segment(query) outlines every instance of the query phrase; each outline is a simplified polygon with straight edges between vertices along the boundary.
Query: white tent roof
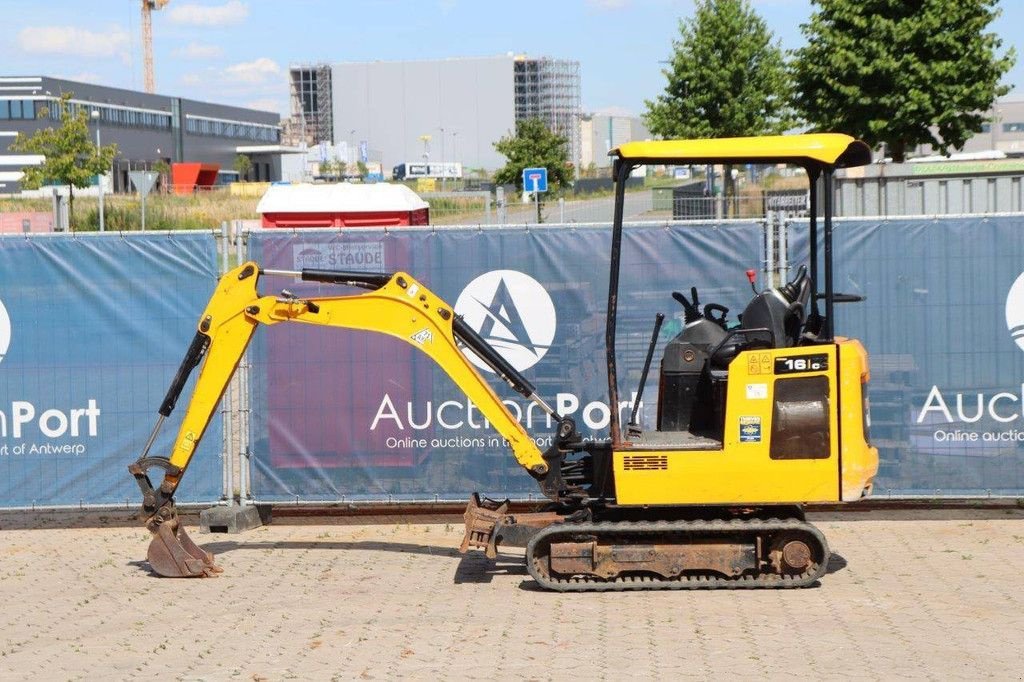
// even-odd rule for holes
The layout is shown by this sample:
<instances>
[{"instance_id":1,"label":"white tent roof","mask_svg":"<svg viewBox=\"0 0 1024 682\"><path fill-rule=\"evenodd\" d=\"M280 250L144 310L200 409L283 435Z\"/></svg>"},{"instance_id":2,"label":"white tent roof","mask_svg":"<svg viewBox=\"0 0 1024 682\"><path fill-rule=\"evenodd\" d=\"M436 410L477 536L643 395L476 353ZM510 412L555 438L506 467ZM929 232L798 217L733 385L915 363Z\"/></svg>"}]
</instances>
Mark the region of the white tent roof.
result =
<instances>
[{"instance_id":1,"label":"white tent roof","mask_svg":"<svg viewBox=\"0 0 1024 682\"><path fill-rule=\"evenodd\" d=\"M257 210L260 214L273 213L318 213L411 211L426 208L430 206L405 185L384 183L362 184L339 183L335 184L309 184L271 185L258 203Z\"/></svg>"}]
</instances>

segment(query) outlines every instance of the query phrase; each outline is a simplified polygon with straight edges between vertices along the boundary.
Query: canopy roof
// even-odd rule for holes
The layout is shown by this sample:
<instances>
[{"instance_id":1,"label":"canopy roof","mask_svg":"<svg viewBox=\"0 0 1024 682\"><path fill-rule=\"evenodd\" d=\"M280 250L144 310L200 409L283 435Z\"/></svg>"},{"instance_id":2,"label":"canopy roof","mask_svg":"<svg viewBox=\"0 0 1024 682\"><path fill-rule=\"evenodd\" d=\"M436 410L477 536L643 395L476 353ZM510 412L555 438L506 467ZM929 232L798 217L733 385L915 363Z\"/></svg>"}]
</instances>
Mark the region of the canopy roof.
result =
<instances>
[{"instance_id":1,"label":"canopy roof","mask_svg":"<svg viewBox=\"0 0 1024 682\"><path fill-rule=\"evenodd\" d=\"M708 139L629 142L611 150L609 154L625 161L636 163L723 163L790 163L808 167L827 167L840 168L867 165L871 160L870 148L863 142L844 134L822 133L814 134Z\"/></svg>"}]
</instances>

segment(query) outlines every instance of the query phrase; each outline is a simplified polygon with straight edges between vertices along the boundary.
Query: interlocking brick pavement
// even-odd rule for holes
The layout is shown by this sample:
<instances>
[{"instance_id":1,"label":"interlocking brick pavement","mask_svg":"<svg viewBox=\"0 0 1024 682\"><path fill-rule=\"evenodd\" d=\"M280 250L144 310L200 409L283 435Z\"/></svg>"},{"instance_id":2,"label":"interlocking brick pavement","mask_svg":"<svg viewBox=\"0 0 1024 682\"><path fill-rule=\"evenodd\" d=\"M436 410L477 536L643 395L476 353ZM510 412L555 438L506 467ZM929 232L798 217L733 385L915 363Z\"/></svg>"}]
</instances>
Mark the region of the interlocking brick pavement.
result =
<instances>
[{"instance_id":1,"label":"interlocking brick pavement","mask_svg":"<svg viewBox=\"0 0 1024 682\"><path fill-rule=\"evenodd\" d=\"M825 533L833 552L830 571L816 588L791 591L652 592L569 595L538 591L513 549L493 564L479 554L459 555L460 523L395 522L346 526L326 519L303 524L281 522L238 536L193 534L199 544L217 553L225 574L213 580L169 580L152 577L143 561L149 534L142 528L120 525L83 527L48 514L14 524L0 516L0 680L131 680L147 677L184 680L521 679L669 680L742 679L1020 679L1024 657L1024 596L1018 576L1024 564L1024 511L988 511L853 512L810 517Z\"/></svg>"}]
</instances>

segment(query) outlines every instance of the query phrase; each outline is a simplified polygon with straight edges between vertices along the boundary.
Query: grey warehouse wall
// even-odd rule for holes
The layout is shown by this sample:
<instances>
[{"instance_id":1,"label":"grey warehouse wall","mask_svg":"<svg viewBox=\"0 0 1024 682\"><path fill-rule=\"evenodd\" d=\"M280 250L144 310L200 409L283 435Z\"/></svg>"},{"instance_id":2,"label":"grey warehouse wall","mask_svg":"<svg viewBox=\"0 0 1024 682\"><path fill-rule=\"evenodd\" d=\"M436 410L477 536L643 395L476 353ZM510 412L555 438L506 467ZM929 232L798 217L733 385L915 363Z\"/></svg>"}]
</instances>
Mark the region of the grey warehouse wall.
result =
<instances>
[{"instance_id":1,"label":"grey warehouse wall","mask_svg":"<svg viewBox=\"0 0 1024 682\"><path fill-rule=\"evenodd\" d=\"M482 167L492 170L504 165L504 158L494 150L493 143L514 129L515 112L513 58L504 56L416 62L341 63L332 65L334 134L336 142L358 143L366 139L370 148L381 151L386 174L398 163L422 160L423 148L420 135L431 134L430 157L432 161L442 161L441 127L445 128L445 160L462 162L465 167Z\"/></svg>"}]
</instances>

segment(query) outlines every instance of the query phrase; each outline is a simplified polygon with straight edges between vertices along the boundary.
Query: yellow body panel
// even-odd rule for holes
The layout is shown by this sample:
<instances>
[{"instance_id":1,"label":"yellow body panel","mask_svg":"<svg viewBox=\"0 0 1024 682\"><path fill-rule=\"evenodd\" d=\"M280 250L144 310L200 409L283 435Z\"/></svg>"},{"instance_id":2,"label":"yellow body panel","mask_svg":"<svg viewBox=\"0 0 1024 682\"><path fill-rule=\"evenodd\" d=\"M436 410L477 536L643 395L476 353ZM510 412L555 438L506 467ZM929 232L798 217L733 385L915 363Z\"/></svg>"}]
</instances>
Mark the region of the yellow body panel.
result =
<instances>
[{"instance_id":1,"label":"yellow body panel","mask_svg":"<svg viewBox=\"0 0 1024 682\"><path fill-rule=\"evenodd\" d=\"M616 500L621 505L776 504L799 504L811 502L834 502L858 497L877 469L877 451L866 444L863 435L862 371L866 375L866 355L857 341L843 341L838 344L742 352L730 363L723 448L714 450L660 450L626 447L613 451ZM769 456L776 383L780 378L826 376L828 381L829 452L821 459L773 459ZM776 358L814 355L827 354L828 370L775 376L773 368ZM741 426L759 426L760 439L741 438ZM642 461L650 457L651 465L637 466L637 456ZM841 389L841 409L835 403ZM843 441L842 460L840 464L840 437Z\"/></svg>"},{"instance_id":2,"label":"yellow body panel","mask_svg":"<svg viewBox=\"0 0 1024 682\"><path fill-rule=\"evenodd\" d=\"M839 379L843 399L840 417L843 435L842 450L842 501L854 501L871 492L873 478L877 474L879 462L878 451L868 441L866 430L866 391L870 376L867 353L859 341L841 338L836 338L840 348L841 360Z\"/></svg>"},{"instance_id":3,"label":"yellow body panel","mask_svg":"<svg viewBox=\"0 0 1024 682\"><path fill-rule=\"evenodd\" d=\"M661 160L665 162L723 163L789 162L796 163L815 162L822 165L858 166L870 163L870 150L867 145L847 135L835 133L687 140L668 140L628 142L608 152L624 160Z\"/></svg>"}]
</instances>

